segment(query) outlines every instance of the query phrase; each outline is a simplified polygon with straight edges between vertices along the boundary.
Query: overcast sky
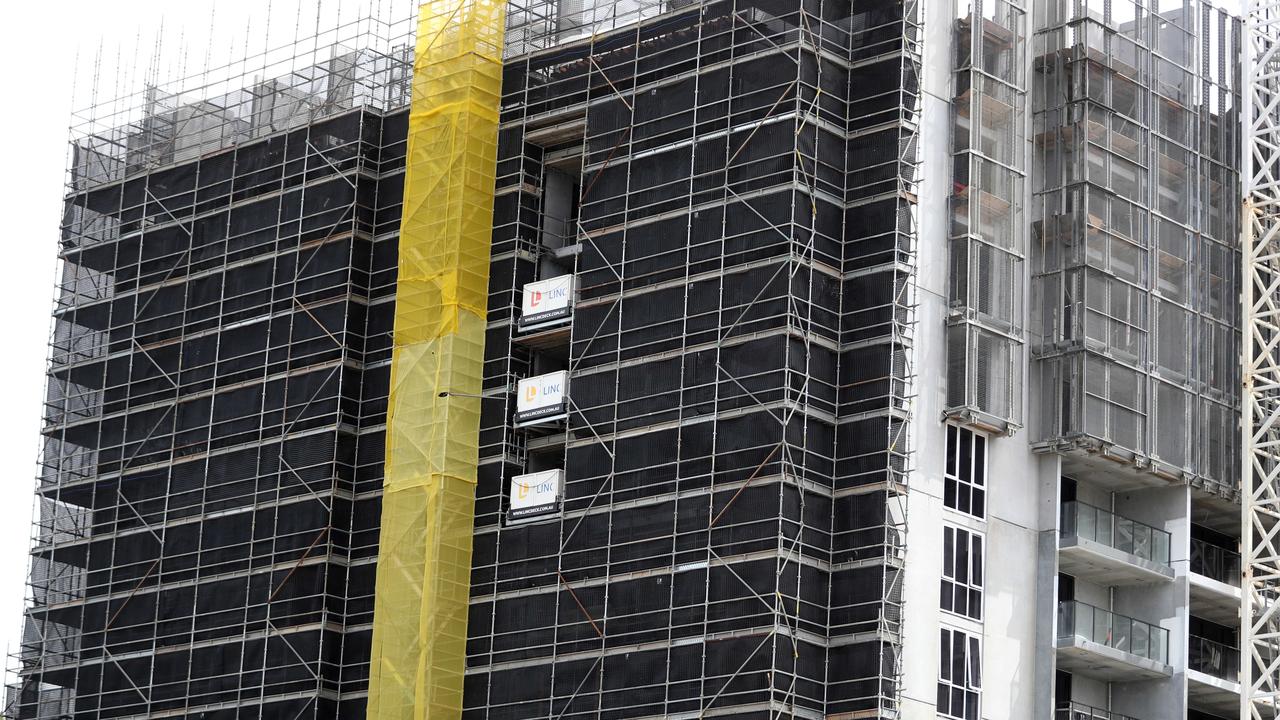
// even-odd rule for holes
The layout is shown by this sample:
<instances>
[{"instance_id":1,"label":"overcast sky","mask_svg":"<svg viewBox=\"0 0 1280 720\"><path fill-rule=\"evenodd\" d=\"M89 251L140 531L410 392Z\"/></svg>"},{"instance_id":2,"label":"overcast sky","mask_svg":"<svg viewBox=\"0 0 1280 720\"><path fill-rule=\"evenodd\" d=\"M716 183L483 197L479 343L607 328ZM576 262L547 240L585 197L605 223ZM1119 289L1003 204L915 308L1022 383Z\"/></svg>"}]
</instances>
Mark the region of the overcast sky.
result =
<instances>
[{"instance_id":1,"label":"overcast sky","mask_svg":"<svg viewBox=\"0 0 1280 720\"><path fill-rule=\"evenodd\" d=\"M0 50L0 81L6 110L0 113L0 131L7 158L0 176L0 211L7 220L0 297L5 332L0 340L0 559L0 646L10 654L17 650L32 513L46 351L56 264L56 246L71 108L84 109L92 95L95 64L101 56L98 98L140 90L148 69L155 66L160 79L176 78L184 67L192 74L209 58L216 64L245 55L247 41L251 54L315 34L315 29L369 14L403 13L413 0L63 0L59 2L6 2ZM153 61L158 37L162 37L159 63Z\"/></svg>"}]
</instances>

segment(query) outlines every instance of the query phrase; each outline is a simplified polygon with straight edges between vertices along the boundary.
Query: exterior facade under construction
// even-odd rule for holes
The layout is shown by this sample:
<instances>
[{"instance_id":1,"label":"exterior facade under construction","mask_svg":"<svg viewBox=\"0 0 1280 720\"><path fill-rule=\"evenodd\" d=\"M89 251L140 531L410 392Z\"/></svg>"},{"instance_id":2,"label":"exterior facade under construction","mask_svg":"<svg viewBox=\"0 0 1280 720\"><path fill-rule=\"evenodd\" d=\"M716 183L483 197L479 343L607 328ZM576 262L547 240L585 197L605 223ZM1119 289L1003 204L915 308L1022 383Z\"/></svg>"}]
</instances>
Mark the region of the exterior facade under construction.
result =
<instances>
[{"instance_id":1,"label":"exterior facade under construction","mask_svg":"<svg viewBox=\"0 0 1280 720\"><path fill-rule=\"evenodd\" d=\"M432 0L397 19L366 20L302 57L237 66L216 81L153 87L76 121L65 197L27 605L5 717L37 720L313 718L466 720L696 718L1165 720L1239 717L1242 690L1241 251L1244 20L1211 0L875 0L649 0L555 2Z\"/></svg>"}]
</instances>

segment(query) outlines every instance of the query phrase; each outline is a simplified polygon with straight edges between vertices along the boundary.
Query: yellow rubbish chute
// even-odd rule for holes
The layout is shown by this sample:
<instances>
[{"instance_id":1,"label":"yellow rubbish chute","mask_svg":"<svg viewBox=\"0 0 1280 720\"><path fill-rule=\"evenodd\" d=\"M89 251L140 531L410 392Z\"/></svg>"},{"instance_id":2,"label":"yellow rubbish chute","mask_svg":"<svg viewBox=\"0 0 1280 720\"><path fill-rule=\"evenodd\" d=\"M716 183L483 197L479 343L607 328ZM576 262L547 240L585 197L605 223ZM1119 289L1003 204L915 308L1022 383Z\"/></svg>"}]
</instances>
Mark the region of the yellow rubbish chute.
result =
<instances>
[{"instance_id":1,"label":"yellow rubbish chute","mask_svg":"<svg viewBox=\"0 0 1280 720\"><path fill-rule=\"evenodd\" d=\"M431 0L420 7L409 124L386 444L385 472L368 699L369 720L449 720L461 717L477 465L480 403L497 146L505 7L503 0Z\"/></svg>"}]
</instances>

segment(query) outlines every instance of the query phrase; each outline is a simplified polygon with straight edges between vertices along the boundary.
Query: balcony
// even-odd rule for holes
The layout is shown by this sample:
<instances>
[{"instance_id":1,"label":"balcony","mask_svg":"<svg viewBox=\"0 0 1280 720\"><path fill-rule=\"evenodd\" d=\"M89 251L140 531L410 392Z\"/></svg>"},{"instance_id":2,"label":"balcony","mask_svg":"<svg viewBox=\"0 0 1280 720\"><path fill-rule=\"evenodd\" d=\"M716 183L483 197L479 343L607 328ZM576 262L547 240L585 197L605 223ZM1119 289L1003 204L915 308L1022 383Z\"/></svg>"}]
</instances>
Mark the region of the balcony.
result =
<instances>
[{"instance_id":1,"label":"balcony","mask_svg":"<svg viewBox=\"0 0 1280 720\"><path fill-rule=\"evenodd\" d=\"M1137 720L1132 717L1073 702L1059 707L1055 710L1054 720Z\"/></svg>"},{"instance_id":2,"label":"balcony","mask_svg":"<svg viewBox=\"0 0 1280 720\"><path fill-rule=\"evenodd\" d=\"M1173 668L1168 665L1168 631L1158 626L1075 601L1059 602L1057 641L1058 668L1110 682L1121 682L1172 677Z\"/></svg>"},{"instance_id":3,"label":"balcony","mask_svg":"<svg viewBox=\"0 0 1280 720\"><path fill-rule=\"evenodd\" d=\"M1108 586L1126 586L1170 582L1175 576L1170 564L1170 533L1085 503L1072 501L1062 505L1062 524L1059 545L1060 572L1086 578L1095 583Z\"/></svg>"},{"instance_id":4,"label":"balcony","mask_svg":"<svg viewBox=\"0 0 1280 720\"><path fill-rule=\"evenodd\" d=\"M1191 635L1188 639L1188 705L1192 708L1213 714L1229 716L1238 711L1240 700L1240 687L1238 680L1240 653L1237 648Z\"/></svg>"},{"instance_id":5,"label":"balcony","mask_svg":"<svg viewBox=\"0 0 1280 720\"><path fill-rule=\"evenodd\" d=\"M1193 614L1222 625L1233 626L1238 625L1241 602L1241 559L1238 553L1192 537L1191 542L1189 583L1190 587L1190 609Z\"/></svg>"},{"instance_id":6,"label":"balcony","mask_svg":"<svg viewBox=\"0 0 1280 720\"><path fill-rule=\"evenodd\" d=\"M1241 557L1238 553L1204 541L1192 538L1190 564L1191 572L1219 582L1239 588L1242 576L1241 565Z\"/></svg>"}]
</instances>

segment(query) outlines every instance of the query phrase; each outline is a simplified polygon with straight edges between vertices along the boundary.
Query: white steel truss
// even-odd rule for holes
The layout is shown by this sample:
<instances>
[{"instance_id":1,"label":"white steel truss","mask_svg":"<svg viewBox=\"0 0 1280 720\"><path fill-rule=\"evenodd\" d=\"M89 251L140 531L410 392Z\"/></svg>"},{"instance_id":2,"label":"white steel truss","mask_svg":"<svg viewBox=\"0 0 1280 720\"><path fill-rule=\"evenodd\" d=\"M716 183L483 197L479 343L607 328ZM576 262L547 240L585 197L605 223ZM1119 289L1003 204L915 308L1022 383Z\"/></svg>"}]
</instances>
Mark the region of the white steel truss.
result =
<instances>
[{"instance_id":1,"label":"white steel truss","mask_svg":"<svg viewBox=\"0 0 1280 720\"><path fill-rule=\"evenodd\" d=\"M1280 545L1280 271L1280 0L1249 0L1242 59L1245 71L1244 120L1242 163L1243 202L1242 363L1242 544L1245 555L1241 616L1241 719L1275 720L1280 687Z\"/></svg>"}]
</instances>

